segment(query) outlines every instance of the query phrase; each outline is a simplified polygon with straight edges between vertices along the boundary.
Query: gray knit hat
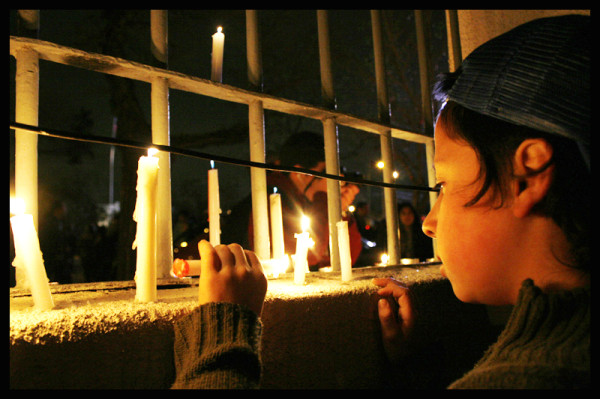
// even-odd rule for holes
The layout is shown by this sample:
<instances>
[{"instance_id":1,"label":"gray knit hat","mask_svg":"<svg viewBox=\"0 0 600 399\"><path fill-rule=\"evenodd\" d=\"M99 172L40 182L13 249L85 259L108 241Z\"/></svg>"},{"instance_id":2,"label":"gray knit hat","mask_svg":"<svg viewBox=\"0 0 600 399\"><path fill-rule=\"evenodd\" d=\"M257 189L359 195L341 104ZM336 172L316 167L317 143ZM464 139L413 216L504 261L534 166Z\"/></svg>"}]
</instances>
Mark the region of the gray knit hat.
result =
<instances>
[{"instance_id":1,"label":"gray knit hat","mask_svg":"<svg viewBox=\"0 0 600 399\"><path fill-rule=\"evenodd\" d=\"M476 112L512 123L563 136L577 141L589 168L590 162L590 99L590 49L591 45L590 30L590 17L581 15L562 16L538 19L519 26L485 43L473 51L461 64L462 71L448 93L448 99Z\"/></svg>"}]
</instances>

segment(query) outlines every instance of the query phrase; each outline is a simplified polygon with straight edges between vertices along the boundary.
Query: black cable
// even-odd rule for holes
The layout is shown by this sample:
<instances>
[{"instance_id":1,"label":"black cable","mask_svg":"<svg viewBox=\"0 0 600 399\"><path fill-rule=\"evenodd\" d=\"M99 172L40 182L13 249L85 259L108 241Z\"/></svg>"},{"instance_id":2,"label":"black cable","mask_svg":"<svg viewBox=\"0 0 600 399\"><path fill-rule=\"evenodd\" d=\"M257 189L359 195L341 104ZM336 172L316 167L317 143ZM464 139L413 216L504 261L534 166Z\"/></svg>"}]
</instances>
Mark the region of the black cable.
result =
<instances>
[{"instance_id":1,"label":"black cable","mask_svg":"<svg viewBox=\"0 0 600 399\"><path fill-rule=\"evenodd\" d=\"M44 128L10 121L10 129L16 129L28 131L43 136L95 143L142 149L146 150L152 147L164 152L223 163L241 166L253 167L282 172L294 172L361 185L368 185L380 187L420 191L439 191L439 189L424 186L402 185L375 181L358 178L334 175L303 168L289 167L268 163L262 163L234 158L164 145L128 140L119 139L110 137L91 135L77 135L59 130Z\"/></svg>"}]
</instances>

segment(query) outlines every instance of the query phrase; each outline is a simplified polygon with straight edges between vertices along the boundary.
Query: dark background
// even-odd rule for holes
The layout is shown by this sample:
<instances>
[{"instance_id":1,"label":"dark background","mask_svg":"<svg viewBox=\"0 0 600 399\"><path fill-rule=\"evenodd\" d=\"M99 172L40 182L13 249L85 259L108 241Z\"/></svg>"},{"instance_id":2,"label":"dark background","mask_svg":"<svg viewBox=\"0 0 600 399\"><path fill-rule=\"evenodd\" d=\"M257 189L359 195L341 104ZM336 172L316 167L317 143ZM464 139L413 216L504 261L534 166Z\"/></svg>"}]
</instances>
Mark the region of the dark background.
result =
<instances>
[{"instance_id":1,"label":"dark background","mask_svg":"<svg viewBox=\"0 0 600 399\"><path fill-rule=\"evenodd\" d=\"M116 136L125 139L150 140L150 85L40 60L39 126L77 133L110 136L116 121ZM108 222L102 207L109 202L109 146L39 136L39 214L41 220L57 199L67 204L69 224L75 237L80 237L99 222ZM321 96L316 12L312 10L258 10L258 16L263 65L263 92L310 104L321 105ZM40 10L39 39L91 52L106 54L150 65L157 65L150 51L150 10ZM206 79L210 78L211 37L220 25L225 35L223 83L248 89L245 41L245 12L241 10L168 10L168 69ZM329 18L333 74L338 110L371 120L377 120L375 79L370 14L369 10L330 10ZM247 106L170 89L170 135L171 145L249 160ZM420 91L414 15L413 10L383 10L382 17L388 90L393 126L415 132L425 132L420 103ZM209 161L173 155L171 159L173 218L186 211L198 224L204 223L207 204L206 177ZM339 126L340 164L373 180L381 180L381 172L373 166L380 158L379 136ZM131 221L131 204L135 199L136 162L142 152L117 147L115 151L113 201L120 203L120 220ZM268 160L276 158L279 147L290 134L303 130L323 131L320 122L266 110L265 115L265 137ZM394 139L394 162L399 184L427 185L424 146ZM448 70L444 10L424 10L424 16L431 60L430 77ZM250 189L249 171L246 167L216 164L219 169L222 207L224 211L246 196ZM373 218L383 218L381 189L363 187L356 201L369 202ZM427 193L397 191L399 199L411 201L422 215L429 210ZM16 60L10 56L10 119L14 120L14 83ZM14 190L14 134L10 133L10 174L11 194ZM10 10L10 35L19 35L16 10ZM131 246L126 232L120 232L118 246L125 251ZM131 268L118 266L121 271L113 279L131 279ZM124 255L115 262L128 262Z\"/></svg>"}]
</instances>

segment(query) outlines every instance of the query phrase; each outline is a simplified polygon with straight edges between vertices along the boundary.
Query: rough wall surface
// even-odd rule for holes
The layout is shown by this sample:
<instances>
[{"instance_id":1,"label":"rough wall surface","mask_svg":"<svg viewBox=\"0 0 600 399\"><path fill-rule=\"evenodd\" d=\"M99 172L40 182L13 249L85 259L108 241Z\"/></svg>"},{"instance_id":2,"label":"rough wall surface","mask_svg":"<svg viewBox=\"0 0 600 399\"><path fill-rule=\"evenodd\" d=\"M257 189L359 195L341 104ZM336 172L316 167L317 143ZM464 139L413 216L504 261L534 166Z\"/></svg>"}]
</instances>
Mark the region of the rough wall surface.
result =
<instances>
[{"instance_id":1,"label":"rough wall surface","mask_svg":"<svg viewBox=\"0 0 600 399\"><path fill-rule=\"evenodd\" d=\"M377 388L390 386L409 387L443 387L472 366L490 341L488 320L484 308L460 303L453 295L447 281L440 276L437 265L357 272L352 283L341 283L335 274L311 273L305 286L295 286L292 279L270 280L262 317L264 325L262 349L264 388ZM173 321L193 309L197 300L197 282L192 281L189 286L159 290L159 303L139 304L134 302L135 289L102 289L65 293L53 293L57 308L44 312L32 310L29 296L11 297L10 334L10 388L89 389L140 389L169 388L174 378L173 351ZM370 281L375 276L392 276L412 286L416 295L418 311L423 317L419 330L425 341L431 343L428 355L414 359L413 367L424 369L419 381L403 379L391 374L381 347L379 327L376 313L377 289ZM475 347L472 351L464 351L465 346Z\"/></svg>"}]
</instances>

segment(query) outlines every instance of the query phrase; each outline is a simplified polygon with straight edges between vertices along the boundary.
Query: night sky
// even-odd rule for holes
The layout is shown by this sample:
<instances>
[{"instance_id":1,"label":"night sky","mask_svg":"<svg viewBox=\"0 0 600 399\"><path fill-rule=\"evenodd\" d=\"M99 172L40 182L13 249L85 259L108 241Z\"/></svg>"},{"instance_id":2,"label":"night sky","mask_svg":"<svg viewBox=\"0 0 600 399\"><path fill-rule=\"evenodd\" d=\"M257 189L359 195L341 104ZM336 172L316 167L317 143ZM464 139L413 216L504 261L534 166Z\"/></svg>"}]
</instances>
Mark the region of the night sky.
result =
<instances>
[{"instance_id":1,"label":"night sky","mask_svg":"<svg viewBox=\"0 0 600 399\"><path fill-rule=\"evenodd\" d=\"M263 63L263 89L266 93L317 105L321 104L316 11L312 10L260 10L258 14ZM169 69L206 79L210 78L211 35L222 25L225 36L223 83L248 89L245 42L245 12L241 10L170 10L168 31ZM73 218L85 218L89 208L108 201L109 146L39 137L40 216L52 199L63 199L69 203ZM113 122L109 104L109 87L104 76L97 73L43 61L40 65L40 126L74 132L110 136ZM368 10L336 10L329 13L333 72L338 110L369 119L377 120L370 14ZM170 126L171 144L200 151L249 159L247 135L247 106L182 92L170 89ZM424 131L420 118L418 66L413 11L383 11L389 35L385 35L388 90L392 107L392 123L399 128L417 132ZM39 39L92 52L98 52L106 21L102 10L41 10ZM208 161L172 156L172 182L174 214L185 209L200 218L205 207ZM380 172L371 166L379 159L379 136L339 126L340 164L374 180L381 179ZM127 59L151 65L149 9L129 11L129 19L123 31ZM275 157L280 145L290 133L305 130L323 131L321 122L265 111L265 134L268 159ZM400 176L397 183L426 185L424 151L416 146L394 139L396 163ZM225 209L243 198L250 190L249 170L245 167L216 164L220 171L222 205ZM444 11L426 11L433 63L431 75L447 71ZM150 122L150 86L144 83L136 83L137 98L145 112L146 121ZM371 194L372 208L376 213L381 203L381 190L365 188L356 200L367 200ZM14 121L14 88L15 60L10 56L10 118ZM14 133L10 133L11 191L14 177ZM10 35L16 35L16 10L10 10ZM115 180L117 200L120 179L119 154L117 149ZM410 199L414 193L399 193L399 197ZM218 143L224 134L227 139L225 143Z\"/></svg>"}]
</instances>

